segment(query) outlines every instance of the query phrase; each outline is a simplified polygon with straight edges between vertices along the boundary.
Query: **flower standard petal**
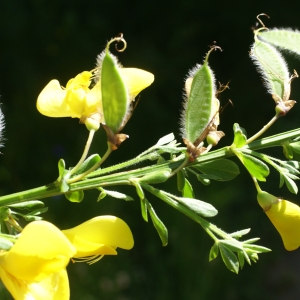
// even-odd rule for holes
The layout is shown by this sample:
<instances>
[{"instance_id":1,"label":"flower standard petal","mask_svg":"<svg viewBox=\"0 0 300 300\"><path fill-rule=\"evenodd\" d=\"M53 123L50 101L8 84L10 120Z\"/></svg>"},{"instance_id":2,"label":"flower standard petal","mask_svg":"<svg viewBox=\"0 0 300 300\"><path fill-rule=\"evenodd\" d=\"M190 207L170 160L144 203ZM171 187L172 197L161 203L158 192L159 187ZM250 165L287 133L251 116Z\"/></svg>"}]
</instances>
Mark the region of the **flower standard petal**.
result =
<instances>
[{"instance_id":1,"label":"flower standard petal","mask_svg":"<svg viewBox=\"0 0 300 300\"><path fill-rule=\"evenodd\" d=\"M112 216L99 216L87 221L76 227L67 230L63 230L63 232L79 252L77 252L76 257L79 257L93 255L97 255L114 254L116 253L107 253L110 247L114 249L118 247L125 249L131 249L134 243L132 234L127 224L122 220L116 217ZM94 247L94 252L90 250Z\"/></svg>"},{"instance_id":2,"label":"flower standard petal","mask_svg":"<svg viewBox=\"0 0 300 300\"><path fill-rule=\"evenodd\" d=\"M22 280L37 281L41 280L51 274L59 271L65 268L69 261L69 259L75 255L76 250L73 246L60 230L51 223L44 221L35 221L26 226L14 246L7 252L2 253L0 257L0 265L8 272L15 277Z\"/></svg>"}]
</instances>

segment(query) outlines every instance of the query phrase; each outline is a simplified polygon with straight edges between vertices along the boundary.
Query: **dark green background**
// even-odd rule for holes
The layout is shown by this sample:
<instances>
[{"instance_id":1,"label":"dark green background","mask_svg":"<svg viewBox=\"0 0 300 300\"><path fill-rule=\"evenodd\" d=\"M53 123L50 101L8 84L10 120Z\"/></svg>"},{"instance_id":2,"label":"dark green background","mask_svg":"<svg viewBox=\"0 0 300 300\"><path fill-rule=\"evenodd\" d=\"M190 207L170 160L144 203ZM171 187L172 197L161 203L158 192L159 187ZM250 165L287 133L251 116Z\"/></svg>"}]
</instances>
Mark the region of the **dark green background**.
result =
<instances>
[{"instance_id":1,"label":"dark green background","mask_svg":"<svg viewBox=\"0 0 300 300\"><path fill-rule=\"evenodd\" d=\"M221 95L223 105L229 97L235 104L222 114L220 128L227 134L219 146L229 145L233 139L232 124L237 123L246 128L250 136L259 130L274 115L274 102L267 94L248 54L253 38L251 27L255 25L257 14L264 12L271 16L271 20L263 19L268 27L285 27L300 28L299 6L298 1L215 1L188 0L173 2L169 1L73 1L11 0L0 2L0 89L2 108L6 118L5 143L0 160L0 191L2 195L35 187L54 181L57 177L57 161L63 157L69 167L75 165L81 154L87 137L87 129L75 119L67 118L56 119L44 117L37 112L35 105L38 94L51 79L58 79L63 86L72 77L84 70L90 70L94 67L96 55L103 51L106 41L122 31L128 43L127 51L118 55L124 67L139 67L155 74L155 83L143 92L136 112L123 131L131 136L106 162L106 166L129 159L151 146L162 136L173 131L179 141L179 120L182 98L183 81L189 69L201 62L210 45L215 41L225 51L212 53L209 63L215 72L217 80L223 83L230 81L230 89ZM92 300L97 299L137 300L160 299L299 299L300 289L300 251L288 252L284 249L279 235L256 203L255 189L248 174L241 168L241 175L232 182L213 182L207 187L192 179L197 198L213 203L220 213L212 222L228 231L252 227L249 237L261 237L260 244L273 249L272 253L260 255L259 263L247 266L237 276L226 269L220 258L209 263L208 255L212 242L198 225L155 198L148 198L169 230L169 246L163 247L151 223L143 222L140 212L140 205L133 188L117 189L135 197L135 201L127 203L110 198L97 202L97 192L89 191L81 204L71 204L63 196L45 200L49 210L44 216L62 229L69 228L97 215L112 214L124 219L131 227L135 240L135 248L130 251L119 250L119 255L115 257L106 257L94 265L72 264L68 266L72 299ZM299 127L299 108L297 104L286 118L280 120L267 133L272 134ZM278 189L279 176L273 171L263 189L297 203L297 196L289 194L286 188ZM91 152L104 154L106 145L104 132L100 130L96 135ZM291 99L300 99L300 79L293 82ZM289 68L300 70L300 63L294 57L288 56ZM162 187L176 193L176 185L173 179ZM4 291L0 299L11 299ZM281 156L281 150L267 153Z\"/></svg>"}]
</instances>

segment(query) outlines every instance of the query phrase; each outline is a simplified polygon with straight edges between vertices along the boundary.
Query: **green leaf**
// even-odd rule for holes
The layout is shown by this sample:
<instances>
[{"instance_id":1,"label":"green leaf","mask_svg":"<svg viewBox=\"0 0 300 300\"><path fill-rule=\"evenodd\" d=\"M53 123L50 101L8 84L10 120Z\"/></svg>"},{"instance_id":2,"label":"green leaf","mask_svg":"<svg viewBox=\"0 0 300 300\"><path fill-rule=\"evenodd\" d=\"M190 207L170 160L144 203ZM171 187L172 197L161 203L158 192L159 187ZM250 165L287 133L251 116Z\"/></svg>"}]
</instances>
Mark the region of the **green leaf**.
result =
<instances>
[{"instance_id":1,"label":"green leaf","mask_svg":"<svg viewBox=\"0 0 300 300\"><path fill-rule=\"evenodd\" d=\"M250 52L250 56L253 60L256 66L259 73L261 74L268 92L272 95L276 95L283 100L288 100L290 91L290 85L288 84L290 80L290 76L288 70L287 65L284 59L278 50L274 47L269 44L258 39L257 39L255 35L255 41L252 47ZM261 31L256 31L255 34L257 34Z\"/></svg>"},{"instance_id":2,"label":"green leaf","mask_svg":"<svg viewBox=\"0 0 300 300\"><path fill-rule=\"evenodd\" d=\"M251 265L251 261L246 251L243 251L243 253L244 257L249 265Z\"/></svg>"},{"instance_id":3,"label":"green leaf","mask_svg":"<svg viewBox=\"0 0 300 300\"><path fill-rule=\"evenodd\" d=\"M185 182L185 177L184 172L183 170L179 170L181 171L177 172L176 177L177 175L177 187L180 192L182 192L184 188Z\"/></svg>"},{"instance_id":4,"label":"green leaf","mask_svg":"<svg viewBox=\"0 0 300 300\"><path fill-rule=\"evenodd\" d=\"M27 201L14 204L12 204L8 205L8 207L20 209L22 210L23 209L29 209L35 207L44 207L44 203L42 201L36 200L30 200L32 201Z\"/></svg>"},{"instance_id":5,"label":"green leaf","mask_svg":"<svg viewBox=\"0 0 300 300\"><path fill-rule=\"evenodd\" d=\"M70 173L69 171L65 169L65 163L63 159L60 159L58 163L59 176L56 182L59 187L60 187L60 191L63 193L67 192L69 190L69 186L66 181L70 178Z\"/></svg>"},{"instance_id":6,"label":"green leaf","mask_svg":"<svg viewBox=\"0 0 300 300\"><path fill-rule=\"evenodd\" d=\"M233 239L234 240L221 240L219 241L219 245L221 244L228 248L229 249L233 251L242 251L244 250L243 247L242 243L238 241Z\"/></svg>"},{"instance_id":7,"label":"green leaf","mask_svg":"<svg viewBox=\"0 0 300 300\"><path fill-rule=\"evenodd\" d=\"M159 156L157 160L157 164L159 164L157 165L165 163L165 159L161 156Z\"/></svg>"},{"instance_id":8,"label":"green leaf","mask_svg":"<svg viewBox=\"0 0 300 300\"><path fill-rule=\"evenodd\" d=\"M211 175L210 179L213 179L221 181L226 181L234 179L239 173L239 169L237 165L232 161L225 159L217 159L212 161L203 163L196 165L192 166L201 172L205 174Z\"/></svg>"},{"instance_id":9,"label":"green leaf","mask_svg":"<svg viewBox=\"0 0 300 300\"><path fill-rule=\"evenodd\" d=\"M287 141L283 143L282 142L283 152L286 158L290 160L293 159L293 149L290 145L288 141ZM300 146L300 142L299 145ZM299 148L300 151L300 147Z\"/></svg>"},{"instance_id":10,"label":"green leaf","mask_svg":"<svg viewBox=\"0 0 300 300\"><path fill-rule=\"evenodd\" d=\"M289 191L295 194L299 193L298 192L298 188L293 179L290 178L290 177L283 173L282 175L282 179L283 178L286 185Z\"/></svg>"},{"instance_id":11,"label":"green leaf","mask_svg":"<svg viewBox=\"0 0 300 300\"><path fill-rule=\"evenodd\" d=\"M84 192L82 190L78 190L80 191L77 191L65 193L65 197L71 202L79 203L83 200L84 196Z\"/></svg>"},{"instance_id":12,"label":"green leaf","mask_svg":"<svg viewBox=\"0 0 300 300\"><path fill-rule=\"evenodd\" d=\"M259 238L251 238L251 239L244 241L243 240L243 244L250 244L255 242L261 239Z\"/></svg>"},{"instance_id":13,"label":"green leaf","mask_svg":"<svg viewBox=\"0 0 300 300\"><path fill-rule=\"evenodd\" d=\"M9 208L5 207L0 207L0 220L7 221L9 217L11 212Z\"/></svg>"},{"instance_id":14,"label":"green leaf","mask_svg":"<svg viewBox=\"0 0 300 300\"><path fill-rule=\"evenodd\" d=\"M210 179L213 179L217 180L216 176L209 175L205 175L199 174L198 173L197 178L203 185L209 185L210 183Z\"/></svg>"},{"instance_id":15,"label":"green leaf","mask_svg":"<svg viewBox=\"0 0 300 300\"><path fill-rule=\"evenodd\" d=\"M182 191L182 196L185 198L194 198L194 194L192 186L189 181L185 178L185 182L184 187Z\"/></svg>"},{"instance_id":16,"label":"green leaf","mask_svg":"<svg viewBox=\"0 0 300 300\"><path fill-rule=\"evenodd\" d=\"M81 174L87 171L95 165L101 160L101 157L97 154L93 154L84 161L78 169L73 175L80 174Z\"/></svg>"},{"instance_id":17,"label":"green leaf","mask_svg":"<svg viewBox=\"0 0 300 300\"><path fill-rule=\"evenodd\" d=\"M47 211L49 209L46 207L44 208L38 209L28 213L29 214L22 214L18 212L14 212L15 214L20 216L24 218L27 221L37 221L42 219L44 218L37 216Z\"/></svg>"},{"instance_id":18,"label":"green leaf","mask_svg":"<svg viewBox=\"0 0 300 300\"><path fill-rule=\"evenodd\" d=\"M208 54L205 61L202 66L198 65L189 73L188 78L186 82L187 98L184 106L184 110L182 114L182 118L183 132L184 137L193 143L199 138L206 128L213 117L214 111L213 112L215 97L215 81L213 73L209 66L207 60ZM187 87L188 84L191 87Z\"/></svg>"},{"instance_id":19,"label":"green leaf","mask_svg":"<svg viewBox=\"0 0 300 300\"><path fill-rule=\"evenodd\" d=\"M207 217L214 217L218 212L215 208L214 206L213 206L209 203L199 200L190 198L176 197L175 198L176 200L184 206L188 208L195 213L200 216Z\"/></svg>"},{"instance_id":20,"label":"green leaf","mask_svg":"<svg viewBox=\"0 0 300 300\"><path fill-rule=\"evenodd\" d=\"M157 153L161 154L166 153L174 154L179 152L183 152L186 148L180 147L182 148L180 148L176 146L175 146L164 145L159 147Z\"/></svg>"},{"instance_id":21,"label":"green leaf","mask_svg":"<svg viewBox=\"0 0 300 300\"><path fill-rule=\"evenodd\" d=\"M10 250L10 248L15 244L13 243L7 239L6 238L0 237L0 249L2 250L6 250L6 251Z\"/></svg>"},{"instance_id":22,"label":"green leaf","mask_svg":"<svg viewBox=\"0 0 300 300\"><path fill-rule=\"evenodd\" d=\"M211 261L215 259L217 257L219 252L219 248L217 243L214 243L214 244L210 250L209 255L209 261Z\"/></svg>"},{"instance_id":23,"label":"green leaf","mask_svg":"<svg viewBox=\"0 0 300 300\"><path fill-rule=\"evenodd\" d=\"M147 201L147 207L151 218L154 226L158 233L162 242L162 245L165 246L168 244L168 231L164 224L163 223L158 217L155 212L151 204Z\"/></svg>"},{"instance_id":24,"label":"green leaf","mask_svg":"<svg viewBox=\"0 0 300 300\"><path fill-rule=\"evenodd\" d=\"M138 179L134 178L129 181L135 186L137 195L138 195L140 199L144 199L145 197L144 192L140 184Z\"/></svg>"},{"instance_id":25,"label":"green leaf","mask_svg":"<svg viewBox=\"0 0 300 300\"><path fill-rule=\"evenodd\" d=\"M291 142L289 141L282 144L283 148L284 155L285 155L287 159L293 159L300 160L300 143L299 141Z\"/></svg>"},{"instance_id":26,"label":"green leaf","mask_svg":"<svg viewBox=\"0 0 300 300\"><path fill-rule=\"evenodd\" d=\"M97 199L97 203L98 202L106 197L106 195L107 195L105 190L103 188L99 187L98 189L101 191Z\"/></svg>"},{"instance_id":27,"label":"green leaf","mask_svg":"<svg viewBox=\"0 0 300 300\"><path fill-rule=\"evenodd\" d=\"M258 257L257 253L254 253L250 254L250 259L255 262L257 262L258 258Z\"/></svg>"},{"instance_id":28,"label":"green leaf","mask_svg":"<svg viewBox=\"0 0 300 300\"><path fill-rule=\"evenodd\" d=\"M124 81L121 75L116 59L109 52L107 48L104 56L101 68L101 86L102 98L103 112L106 126L108 126L114 133L118 132L126 116L130 101L128 92ZM107 47L108 49L109 43Z\"/></svg>"},{"instance_id":29,"label":"green leaf","mask_svg":"<svg viewBox=\"0 0 300 300\"><path fill-rule=\"evenodd\" d=\"M234 136L234 140L232 146L233 147L238 148L243 147L246 143L247 139L247 135L245 129L239 126L239 124L235 123L233 126Z\"/></svg>"},{"instance_id":30,"label":"green leaf","mask_svg":"<svg viewBox=\"0 0 300 300\"><path fill-rule=\"evenodd\" d=\"M255 157L245 153L238 151L234 151L235 154L240 160L246 168L250 174L258 180L261 181L266 181L266 178L269 174L269 169L265 163Z\"/></svg>"},{"instance_id":31,"label":"green leaf","mask_svg":"<svg viewBox=\"0 0 300 300\"><path fill-rule=\"evenodd\" d=\"M115 191L105 190L105 194L111 197L124 200L127 201L133 201L134 199L132 197L122 193Z\"/></svg>"},{"instance_id":32,"label":"green leaf","mask_svg":"<svg viewBox=\"0 0 300 300\"><path fill-rule=\"evenodd\" d=\"M245 260L244 253L243 251L239 251L237 252L238 256L238 257L240 269L242 269L244 265Z\"/></svg>"},{"instance_id":33,"label":"green leaf","mask_svg":"<svg viewBox=\"0 0 300 300\"><path fill-rule=\"evenodd\" d=\"M295 30L287 29L271 29L273 30L259 31L258 34L257 34L259 38L277 47L278 47L294 52L300 55L300 32Z\"/></svg>"},{"instance_id":34,"label":"green leaf","mask_svg":"<svg viewBox=\"0 0 300 300\"><path fill-rule=\"evenodd\" d=\"M237 274L238 274L239 268L239 264L238 260L236 256L231 250L224 246L225 245L220 244L219 247L222 258L227 268L231 271Z\"/></svg>"},{"instance_id":35,"label":"green leaf","mask_svg":"<svg viewBox=\"0 0 300 300\"><path fill-rule=\"evenodd\" d=\"M249 228L247 229L241 230L234 232L229 235L232 237L238 237L238 238L249 233L251 229Z\"/></svg>"},{"instance_id":36,"label":"green leaf","mask_svg":"<svg viewBox=\"0 0 300 300\"><path fill-rule=\"evenodd\" d=\"M244 248L248 248L247 249L248 252L249 250L250 249L256 253L261 253L273 251L270 249L262 246L250 244L244 244Z\"/></svg>"},{"instance_id":37,"label":"green leaf","mask_svg":"<svg viewBox=\"0 0 300 300\"><path fill-rule=\"evenodd\" d=\"M280 189L284 184L285 182L284 178L283 173L279 173L280 177L279 185Z\"/></svg>"},{"instance_id":38,"label":"green leaf","mask_svg":"<svg viewBox=\"0 0 300 300\"><path fill-rule=\"evenodd\" d=\"M294 175L293 179L297 179L297 176L296 175L300 174L299 169L299 162L295 161L289 161L285 162L281 162L281 166L285 168L289 174Z\"/></svg>"},{"instance_id":39,"label":"green leaf","mask_svg":"<svg viewBox=\"0 0 300 300\"><path fill-rule=\"evenodd\" d=\"M141 207L141 211L143 219L147 222L148 222L148 213L147 204L145 198L144 199L140 199Z\"/></svg>"},{"instance_id":40,"label":"green leaf","mask_svg":"<svg viewBox=\"0 0 300 300\"><path fill-rule=\"evenodd\" d=\"M166 168L165 170L153 172L149 174L147 174L139 179L138 181L142 183L153 184L161 183L166 181L170 176L172 171L170 168Z\"/></svg>"},{"instance_id":41,"label":"green leaf","mask_svg":"<svg viewBox=\"0 0 300 300\"><path fill-rule=\"evenodd\" d=\"M175 137L173 133L171 133L159 139L155 146L161 146L167 144L171 142L175 139Z\"/></svg>"}]
</instances>

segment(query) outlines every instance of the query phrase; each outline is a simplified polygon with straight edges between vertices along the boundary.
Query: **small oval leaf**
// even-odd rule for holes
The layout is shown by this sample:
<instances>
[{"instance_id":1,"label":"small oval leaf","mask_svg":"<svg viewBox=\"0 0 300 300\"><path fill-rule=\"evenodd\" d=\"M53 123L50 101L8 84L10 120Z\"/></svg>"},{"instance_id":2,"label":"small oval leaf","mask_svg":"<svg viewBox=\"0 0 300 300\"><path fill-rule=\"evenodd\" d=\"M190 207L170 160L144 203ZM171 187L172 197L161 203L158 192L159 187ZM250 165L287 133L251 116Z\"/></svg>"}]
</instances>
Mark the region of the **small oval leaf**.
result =
<instances>
[{"instance_id":1,"label":"small oval leaf","mask_svg":"<svg viewBox=\"0 0 300 300\"><path fill-rule=\"evenodd\" d=\"M205 174L212 176L208 178L221 181L226 181L234 179L240 172L238 166L233 161L226 159L217 159L212 161L198 164L193 166L195 168L201 172Z\"/></svg>"},{"instance_id":2,"label":"small oval leaf","mask_svg":"<svg viewBox=\"0 0 300 300\"><path fill-rule=\"evenodd\" d=\"M141 213L143 218L147 223L148 221L148 211L146 201L145 199L140 199L141 205Z\"/></svg>"},{"instance_id":3,"label":"small oval leaf","mask_svg":"<svg viewBox=\"0 0 300 300\"><path fill-rule=\"evenodd\" d=\"M266 181L266 178L269 174L269 169L265 163L255 157L245 153L238 151L234 151L235 154L240 160L246 168L250 174L258 180L261 181Z\"/></svg>"},{"instance_id":4,"label":"small oval leaf","mask_svg":"<svg viewBox=\"0 0 300 300\"><path fill-rule=\"evenodd\" d=\"M84 192L81 190L79 191L77 191L65 193L65 197L71 202L79 203L83 200L84 196Z\"/></svg>"},{"instance_id":5,"label":"small oval leaf","mask_svg":"<svg viewBox=\"0 0 300 300\"><path fill-rule=\"evenodd\" d=\"M184 187L182 191L182 196L185 198L194 198L194 195L193 188L189 181L185 178L185 182Z\"/></svg>"},{"instance_id":6,"label":"small oval leaf","mask_svg":"<svg viewBox=\"0 0 300 300\"><path fill-rule=\"evenodd\" d=\"M239 263L237 258L233 252L222 244L220 244L219 247L222 258L227 268L231 271L237 274L238 274L239 268Z\"/></svg>"},{"instance_id":7,"label":"small oval leaf","mask_svg":"<svg viewBox=\"0 0 300 300\"><path fill-rule=\"evenodd\" d=\"M151 218L154 226L158 233L162 242L162 245L165 246L168 244L168 231L164 224L163 223L158 217L155 212L151 204L147 201L147 207Z\"/></svg>"},{"instance_id":8,"label":"small oval leaf","mask_svg":"<svg viewBox=\"0 0 300 300\"><path fill-rule=\"evenodd\" d=\"M195 213L200 216L207 217L214 217L218 212L211 204L200 200L190 198L176 197L176 200L184 206L188 208Z\"/></svg>"},{"instance_id":9,"label":"small oval leaf","mask_svg":"<svg viewBox=\"0 0 300 300\"><path fill-rule=\"evenodd\" d=\"M101 157L97 154L93 154L85 160L74 174L71 175L81 174L87 171L95 165L101 160Z\"/></svg>"},{"instance_id":10,"label":"small oval leaf","mask_svg":"<svg viewBox=\"0 0 300 300\"><path fill-rule=\"evenodd\" d=\"M210 250L209 257L209 261L211 261L215 259L218 255L219 251L219 248L217 243L214 243L214 244Z\"/></svg>"}]
</instances>

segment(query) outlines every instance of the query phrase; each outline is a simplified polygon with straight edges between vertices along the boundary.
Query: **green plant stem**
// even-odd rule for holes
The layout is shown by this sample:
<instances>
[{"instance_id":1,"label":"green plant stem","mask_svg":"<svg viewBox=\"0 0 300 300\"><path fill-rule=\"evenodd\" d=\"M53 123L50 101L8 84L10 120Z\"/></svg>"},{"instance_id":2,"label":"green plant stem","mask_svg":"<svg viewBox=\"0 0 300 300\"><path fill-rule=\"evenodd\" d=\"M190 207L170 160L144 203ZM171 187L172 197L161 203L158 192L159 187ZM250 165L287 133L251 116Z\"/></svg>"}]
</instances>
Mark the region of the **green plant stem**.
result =
<instances>
[{"instance_id":1,"label":"green plant stem","mask_svg":"<svg viewBox=\"0 0 300 300\"><path fill-rule=\"evenodd\" d=\"M253 180L255 186L258 193L262 192L261 188L260 187L256 178L252 176L251 176Z\"/></svg>"},{"instance_id":2,"label":"green plant stem","mask_svg":"<svg viewBox=\"0 0 300 300\"><path fill-rule=\"evenodd\" d=\"M247 139L246 144L248 144L252 142L262 135L264 133L276 122L279 117L278 115L275 115L263 128L254 135L251 138Z\"/></svg>"},{"instance_id":3,"label":"green plant stem","mask_svg":"<svg viewBox=\"0 0 300 300\"><path fill-rule=\"evenodd\" d=\"M134 159L127 162L103 169L96 175L100 177L87 178L70 184L69 192L92 189L104 186L109 186L121 184L130 184L129 180L132 178L136 178L141 177L152 172L162 171L168 168L175 170L182 164L185 159L183 155L181 160L171 160L161 164L156 164L149 166L132 170L110 174L106 174L138 163L142 158L138 159ZM39 199L47 198L64 194L60 189L58 184L56 182L28 190L6 195L0 197L0 206L23 202L25 201ZM240 150L244 149L255 150L262 149L270 147L279 146L286 141L300 136L300 128L258 140L239 149ZM187 164L189 166L216 159L229 157L234 155L230 147L226 147L213 151L212 151L200 156L194 162ZM151 153L144 159L150 159L151 155L153 158L153 153Z\"/></svg>"},{"instance_id":4,"label":"green plant stem","mask_svg":"<svg viewBox=\"0 0 300 300\"><path fill-rule=\"evenodd\" d=\"M67 181L68 184L78 181L84 178L89 174L101 166L101 165L108 157L111 153L112 151L113 150L109 147L104 155L99 162L92 167L88 170L87 171L72 178L68 180Z\"/></svg>"},{"instance_id":5,"label":"green plant stem","mask_svg":"<svg viewBox=\"0 0 300 300\"><path fill-rule=\"evenodd\" d=\"M116 165L105 168L92 172L86 176L86 178L90 178L102 175L109 173L115 172L115 171L127 168L130 166L135 165L142 162L142 161L158 159L160 155L156 153L151 153L142 157L137 157L122 163L116 164Z\"/></svg>"},{"instance_id":6,"label":"green plant stem","mask_svg":"<svg viewBox=\"0 0 300 300\"><path fill-rule=\"evenodd\" d=\"M188 165L190 157L187 155L186 156L181 165L173 171L170 175L171 176L175 175L177 173L181 170Z\"/></svg>"},{"instance_id":7,"label":"green plant stem","mask_svg":"<svg viewBox=\"0 0 300 300\"><path fill-rule=\"evenodd\" d=\"M74 174L79 168L86 158L87 155L89 150L94 136L95 130L91 130L90 129L89 134L84 150L84 151L79 161L75 167L70 171L70 174Z\"/></svg>"}]
</instances>

